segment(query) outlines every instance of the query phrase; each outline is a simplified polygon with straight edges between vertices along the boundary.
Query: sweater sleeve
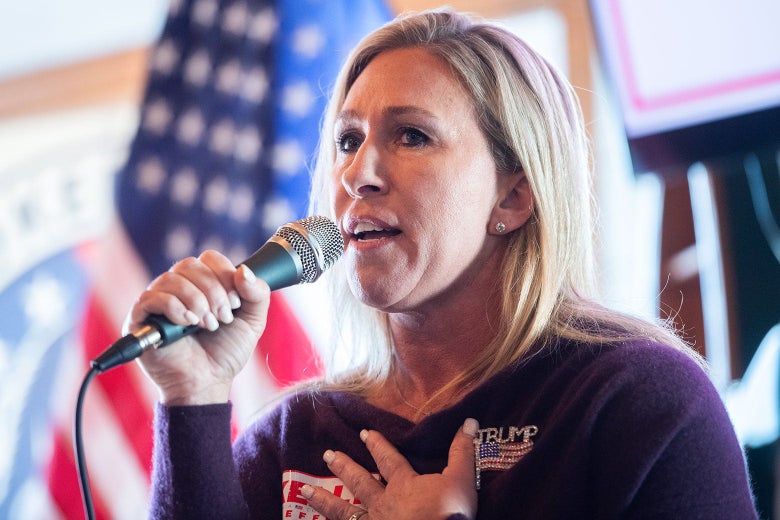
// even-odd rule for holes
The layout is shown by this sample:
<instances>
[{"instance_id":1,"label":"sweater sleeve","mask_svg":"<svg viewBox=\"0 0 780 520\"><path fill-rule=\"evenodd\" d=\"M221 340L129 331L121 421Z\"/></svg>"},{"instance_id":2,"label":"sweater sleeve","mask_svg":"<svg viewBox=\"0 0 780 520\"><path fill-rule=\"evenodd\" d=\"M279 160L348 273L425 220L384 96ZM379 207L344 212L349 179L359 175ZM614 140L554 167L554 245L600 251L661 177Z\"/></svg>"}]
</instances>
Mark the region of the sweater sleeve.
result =
<instances>
[{"instance_id":1,"label":"sweater sleeve","mask_svg":"<svg viewBox=\"0 0 780 520\"><path fill-rule=\"evenodd\" d=\"M158 403L155 412L151 507L150 518L159 519L211 519L215 518L236 519L248 518L248 514L232 455L231 438L231 404L167 407Z\"/></svg>"}]
</instances>

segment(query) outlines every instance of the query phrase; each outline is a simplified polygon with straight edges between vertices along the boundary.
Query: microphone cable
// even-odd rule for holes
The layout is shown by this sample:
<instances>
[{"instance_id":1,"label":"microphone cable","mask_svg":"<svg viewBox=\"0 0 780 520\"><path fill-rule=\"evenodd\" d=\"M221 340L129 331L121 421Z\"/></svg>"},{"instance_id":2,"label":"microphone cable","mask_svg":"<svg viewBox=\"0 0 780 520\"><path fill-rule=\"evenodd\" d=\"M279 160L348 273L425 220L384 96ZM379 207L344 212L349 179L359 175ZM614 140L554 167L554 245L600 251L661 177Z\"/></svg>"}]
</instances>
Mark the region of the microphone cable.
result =
<instances>
[{"instance_id":1,"label":"microphone cable","mask_svg":"<svg viewBox=\"0 0 780 520\"><path fill-rule=\"evenodd\" d=\"M74 450L77 468L79 482L85 514L86 520L94 520L95 516L94 507L92 498L83 446L82 433L82 419L84 402L88 386L92 380L99 372L95 367L91 367L86 375L81 385L78 395L75 411L73 435Z\"/></svg>"}]
</instances>

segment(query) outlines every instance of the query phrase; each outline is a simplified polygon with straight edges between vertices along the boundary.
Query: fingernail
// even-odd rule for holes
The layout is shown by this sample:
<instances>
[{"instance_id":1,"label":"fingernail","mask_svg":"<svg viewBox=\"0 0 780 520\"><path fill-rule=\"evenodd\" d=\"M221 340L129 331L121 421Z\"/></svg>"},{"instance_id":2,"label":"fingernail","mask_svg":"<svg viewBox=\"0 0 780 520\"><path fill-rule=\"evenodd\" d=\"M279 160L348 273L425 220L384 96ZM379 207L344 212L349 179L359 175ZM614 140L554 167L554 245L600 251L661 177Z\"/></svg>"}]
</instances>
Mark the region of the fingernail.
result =
<instances>
[{"instance_id":1,"label":"fingernail","mask_svg":"<svg viewBox=\"0 0 780 520\"><path fill-rule=\"evenodd\" d=\"M218 329L219 323L216 317L212 313L208 313L204 318L204 322L206 329L210 331L214 331Z\"/></svg>"},{"instance_id":2,"label":"fingernail","mask_svg":"<svg viewBox=\"0 0 780 520\"><path fill-rule=\"evenodd\" d=\"M197 325L200 321L200 320L197 315L193 312L189 310L187 310L184 315L185 319L189 324L193 325Z\"/></svg>"},{"instance_id":3,"label":"fingernail","mask_svg":"<svg viewBox=\"0 0 780 520\"><path fill-rule=\"evenodd\" d=\"M362 442L363 441L365 443L368 436L368 431L364 429L360 432L359 436Z\"/></svg>"},{"instance_id":4,"label":"fingernail","mask_svg":"<svg viewBox=\"0 0 780 520\"><path fill-rule=\"evenodd\" d=\"M250 283L254 283L256 281L256 277L254 273L244 264L243 263L240 267L242 276L246 281Z\"/></svg>"},{"instance_id":5,"label":"fingernail","mask_svg":"<svg viewBox=\"0 0 780 520\"><path fill-rule=\"evenodd\" d=\"M330 464L334 459L335 457L335 453L331 450L326 450L323 455L323 459L326 464Z\"/></svg>"},{"instance_id":6,"label":"fingernail","mask_svg":"<svg viewBox=\"0 0 780 520\"><path fill-rule=\"evenodd\" d=\"M234 318L231 309L225 306L223 306L218 309L219 320L227 324L232 323Z\"/></svg>"},{"instance_id":7,"label":"fingernail","mask_svg":"<svg viewBox=\"0 0 780 520\"><path fill-rule=\"evenodd\" d=\"M479 428L478 421L472 418L467 418L464 423L462 429L464 433L472 437L475 437Z\"/></svg>"},{"instance_id":8,"label":"fingernail","mask_svg":"<svg viewBox=\"0 0 780 520\"><path fill-rule=\"evenodd\" d=\"M300 489L300 494L306 498L308 498L307 499L312 497L314 493L314 488L308 484L304 484Z\"/></svg>"},{"instance_id":9,"label":"fingernail","mask_svg":"<svg viewBox=\"0 0 780 520\"><path fill-rule=\"evenodd\" d=\"M228 294L228 298L230 303L231 309L235 310L236 309L240 308L241 304L241 300L237 292L235 291L229 291Z\"/></svg>"}]
</instances>

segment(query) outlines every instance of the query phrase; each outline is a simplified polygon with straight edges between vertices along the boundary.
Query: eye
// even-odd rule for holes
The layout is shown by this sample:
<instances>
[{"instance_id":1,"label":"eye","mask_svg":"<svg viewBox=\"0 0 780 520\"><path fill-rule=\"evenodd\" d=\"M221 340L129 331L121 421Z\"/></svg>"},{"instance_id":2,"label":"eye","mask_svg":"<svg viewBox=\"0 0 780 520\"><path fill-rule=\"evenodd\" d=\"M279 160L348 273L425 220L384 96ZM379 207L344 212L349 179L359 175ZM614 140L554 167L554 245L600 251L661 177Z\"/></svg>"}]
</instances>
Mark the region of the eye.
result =
<instances>
[{"instance_id":1,"label":"eye","mask_svg":"<svg viewBox=\"0 0 780 520\"><path fill-rule=\"evenodd\" d=\"M415 128L406 127L401 129L401 143L406 146L414 148L421 147L428 143L430 139L425 133Z\"/></svg>"},{"instance_id":2,"label":"eye","mask_svg":"<svg viewBox=\"0 0 780 520\"><path fill-rule=\"evenodd\" d=\"M348 132L338 136L336 143L338 151L342 153L353 153L359 148L362 143L361 137L357 134L353 132Z\"/></svg>"}]
</instances>

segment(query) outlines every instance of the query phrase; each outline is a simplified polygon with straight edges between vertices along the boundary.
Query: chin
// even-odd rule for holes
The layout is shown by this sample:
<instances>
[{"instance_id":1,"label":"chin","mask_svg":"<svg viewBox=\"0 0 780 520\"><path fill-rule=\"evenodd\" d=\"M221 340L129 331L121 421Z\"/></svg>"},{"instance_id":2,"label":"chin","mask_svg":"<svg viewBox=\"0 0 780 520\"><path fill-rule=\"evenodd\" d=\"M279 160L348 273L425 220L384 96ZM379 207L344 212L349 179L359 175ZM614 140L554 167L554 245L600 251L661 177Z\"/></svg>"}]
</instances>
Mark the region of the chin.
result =
<instances>
[{"instance_id":1,"label":"chin","mask_svg":"<svg viewBox=\"0 0 780 520\"><path fill-rule=\"evenodd\" d=\"M391 312L398 302L397 294L388 291L389 287L383 285L369 284L369 285L361 283L353 277L350 281L350 289L356 299L365 305L381 311Z\"/></svg>"}]
</instances>

